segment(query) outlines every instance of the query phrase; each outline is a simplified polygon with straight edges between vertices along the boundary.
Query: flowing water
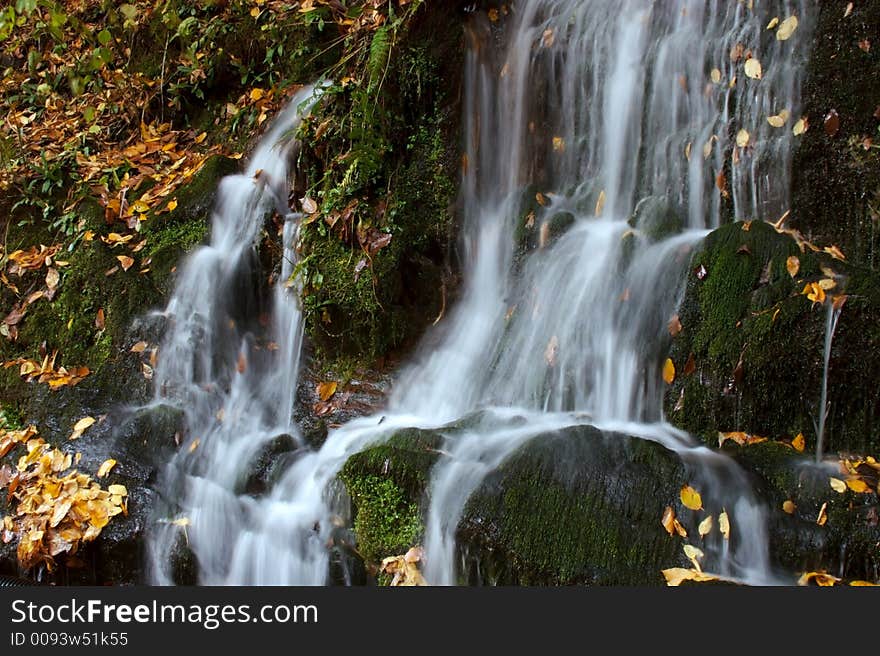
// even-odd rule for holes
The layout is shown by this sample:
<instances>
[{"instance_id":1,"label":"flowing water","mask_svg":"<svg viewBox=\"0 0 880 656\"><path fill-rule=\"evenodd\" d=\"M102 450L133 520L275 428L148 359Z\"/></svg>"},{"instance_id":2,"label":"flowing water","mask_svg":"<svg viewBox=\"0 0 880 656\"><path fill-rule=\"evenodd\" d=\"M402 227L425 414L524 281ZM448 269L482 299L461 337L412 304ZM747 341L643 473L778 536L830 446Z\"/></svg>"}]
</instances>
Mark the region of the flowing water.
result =
<instances>
[{"instance_id":1,"label":"flowing water","mask_svg":"<svg viewBox=\"0 0 880 656\"><path fill-rule=\"evenodd\" d=\"M356 420L332 432L319 451L303 450L268 494L256 499L239 491L257 448L280 432L297 434L289 422L301 330L296 305L282 287L276 287L273 308L278 351L256 350L246 307L232 306L231 286L240 276L266 209L274 200L271 182L286 178L286 146L272 151L277 135L295 121L296 109L286 110L250 165L271 172L265 184L251 172L223 181L211 245L189 259L167 313L174 319L157 371L159 396L182 399L191 435L202 436L197 450L182 453L168 467L166 487L178 498L203 583L325 584L333 514L339 505L330 482L349 455L408 426L439 428L481 409L485 420L449 439L431 476L425 543L425 576L433 584L455 584L455 530L468 498L490 471L526 442L566 426L587 423L662 443L699 471L699 484L727 508L743 539L733 548L721 539L707 544L707 564L716 571L749 581L771 581L762 514L736 465L663 422L661 367L691 254L707 231L727 220L775 220L787 209L791 143L810 19L810 2L776 0L752 3L732 0L664 2L640 0L520 0L498 25L475 13L468 21L463 118L466 158L461 190L464 212L461 246L464 283L460 301L399 377L384 414ZM168 582L168 552L183 527L170 515L151 541L156 582ZM766 26L772 17L799 17L797 38L779 41ZM743 70L748 56L762 61L762 79L750 79ZM788 113L784 128L772 128L766 117ZM748 131L748 144L735 145L738 131Z\"/></svg>"}]
</instances>

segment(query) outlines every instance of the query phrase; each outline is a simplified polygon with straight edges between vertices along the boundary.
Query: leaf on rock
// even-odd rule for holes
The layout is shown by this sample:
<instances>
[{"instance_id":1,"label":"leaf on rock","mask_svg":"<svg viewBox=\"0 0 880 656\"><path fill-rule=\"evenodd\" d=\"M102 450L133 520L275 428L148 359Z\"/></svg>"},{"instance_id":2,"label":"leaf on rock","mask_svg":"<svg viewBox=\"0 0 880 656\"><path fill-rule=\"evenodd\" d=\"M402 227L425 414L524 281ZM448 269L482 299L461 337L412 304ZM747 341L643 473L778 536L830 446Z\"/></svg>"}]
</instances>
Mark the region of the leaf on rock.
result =
<instances>
[{"instance_id":1,"label":"leaf on rock","mask_svg":"<svg viewBox=\"0 0 880 656\"><path fill-rule=\"evenodd\" d=\"M670 568L662 570L668 586L673 587L680 586L684 581L702 582L719 580L718 576L704 573L700 570L683 568Z\"/></svg>"},{"instance_id":2,"label":"leaf on rock","mask_svg":"<svg viewBox=\"0 0 880 656\"><path fill-rule=\"evenodd\" d=\"M745 61L744 67L746 76L753 79L762 79L762 67L760 61L756 58L753 57Z\"/></svg>"},{"instance_id":3,"label":"leaf on rock","mask_svg":"<svg viewBox=\"0 0 880 656\"><path fill-rule=\"evenodd\" d=\"M322 382L317 385L316 392L321 401L327 401L334 396L337 390L338 383L334 380L329 382Z\"/></svg>"},{"instance_id":4,"label":"leaf on rock","mask_svg":"<svg viewBox=\"0 0 880 656\"><path fill-rule=\"evenodd\" d=\"M719 516L719 530L723 536L725 540L730 540L730 524L728 514L724 510Z\"/></svg>"},{"instance_id":5,"label":"leaf on rock","mask_svg":"<svg viewBox=\"0 0 880 656\"><path fill-rule=\"evenodd\" d=\"M798 136L804 134L809 128L809 123L807 117L802 117L795 123L793 127L792 132L794 136Z\"/></svg>"},{"instance_id":6,"label":"leaf on rock","mask_svg":"<svg viewBox=\"0 0 880 656\"><path fill-rule=\"evenodd\" d=\"M676 337L682 330L682 325L678 314L674 314L670 319L667 326L669 333L672 337Z\"/></svg>"},{"instance_id":7,"label":"leaf on rock","mask_svg":"<svg viewBox=\"0 0 880 656\"><path fill-rule=\"evenodd\" d=\"M95 423L96 419L90 416L86 416L76 422L72 432L68 439L73 440L78 439L84 432L87 429Z\"/></svg>"},{"instance_id":8,"label":"leaf on rock","mask_svg":"<svg viewBox=\"0 0 880 656\"><path fill-rule=\"evenodd\" d=\"M741 148L745 148L748 144L750 139L750 135L748 131L744 129L740 129L736 136L736 144Z\"/></svg>"},{"instance_id":9,"label":"leaf on rock","mask_svg":"<svg viewBox=\"0 0 880 656\"><path fill-rule=\"evenodd\" d=\"M699 524L698 528L698 532L701 538L702 538L709 534L713 528L714 524L713 516L709 515Z\"/></svg>"},{"instance_id":10,"label":"leaf on rock","mask_svg":"<svg viewBox=\"0 0 880 656\"><path fill-rule=\"evenodd\" d=\"M798 20L796 16L792 15L784 20L779 26L776 33L777 40L782 41L788 40L794 33L798 26Z\"/></svg>"},{"instance_id":11,"label":"leaf on rock","mask_svg":"<svg viewBox=\"0 0 880 656\"><path fill-rule=\"evenodd\" d=\"M698 548L686 543L683 548L686 557L693 563L694 567L697 571L702 571L699 561L704 557L704 552Z\"/></svg>"},{"instance_id":12,"label":"leaf on rock","mask_svg":"<svg viewBox=\"0 0 880 656\"><path fill-rule=\"evenodd\" d=\"M803 574L798 580L798 585L803 586L811 585L811 584L823 587L830 587L834 585L842 579L840 579L824 572L808 572Z\"/></svg>"},{"instance_id":13,"label":"leaf on rock","mask_svg":"<svg viewBox=\"0 0 880 656\"><path fill-rule=\"evenodd\" d=\"M675 529L674 523L675 521L675 514L673 509L671 506L667 506L664 511L663 515L661 519L661 524L670 536L674 535Z\"/></svg>"},{"instance_id":14,"label":"leaf on rock","mask_svg":"<svg viewBox=\"0 0 880 656\"><path fill-rule=\"evenodd\" d=\"M788 514L793 514L797 507L795 503L791 500L786 500L782 506L783 511Z\"/></svg>"},{"instance_id":15,"label":"leaf on rock","mask_svg":"<svg viewBox=\"0 0 880 656\"><path fill-rule=\"evenodd\" d=\"M825 525L827 521L827 511L826 513L827 505L826 501L821 507L817 518L816 523L821 526Z\"/></svg>"},{"instance_id":16,"label":"leaf on rock","mask_svg":"<svg viewBox=\"0 0 880 656\"><path fill-rule=\"evenodd\" d=\"M116 258L119 262L125 272L134 264L134 259L128 256L120 255Z\"/></svg>"},{"instance_id":17,"label":"leaf on rock","mask_svg":"<svg viewBox=\"0 0 880 656\"><path fill-rule=\"evenodd\" d=\"M846 491L847 487L845 482L837 478L832 477L828 480L833 490L841 494Z\"/></svg>"},{"instance_id":18,"label":"leaf on rock","mask_svg":"<svg viewBox=\"0 0 880 656\"><path fill-rule=\"evenodd\" d=\"M695 511L703 509L701 495L693 487L686 485L680 489L680 499L684 506Z\"/></svg>"},{"instance_id":19,"label":"leaf on rock","mask_svg":"<svg viewBox=\"0 0 880 656\"><path fill-rule=\"evenodd\" d=\"M792 441L792 446L795 450L799 452L803 452L805 448L805 439L802 433L799 433Z\"/></svg>"},{"instance_id":20,"label":"leaf on rock","mask_svg":"<svg viewBox=\"0 0 880 656\"><path fill-rule=\"evenodd\" d=\"M867 493L871 492L871 488L863 480L859 479L849 479L845 482L847 487L854 492L859 493Z\"/></svg>"},{"instance_id":21,"label":"leaf on rock","mask_svg":"<svg viewBox=\"0 0 880 656\"><path fill-rule=\"evenodd\" d=\"M799 271L800 267L800 262L798 256L789 256L786 261L786 268L791 278L795 277Z\"/></svg>"},{"instance_id":22,"label":"leaf on rock","mask_svg":"<svg viewBox=\"0 0 880 656\"><path fill-rule=\"evenodd\" d=\"M676 373L674 364L671 358L667 358L664 363L662 371L662 376L665 383L670 385L674 382Z\"/></svg>"},{"instance_id":23,"label":"leaf on rock","mask_svg":"<svg viewBox=\"0 0 880 656\"><path fill-rule=\"evenodd\" d=\"M116 466L117 462L115 459L108 459L103 462L99 468L96 477L101 478L106 477L112 469Z\"/></svg>"}]
</instances>

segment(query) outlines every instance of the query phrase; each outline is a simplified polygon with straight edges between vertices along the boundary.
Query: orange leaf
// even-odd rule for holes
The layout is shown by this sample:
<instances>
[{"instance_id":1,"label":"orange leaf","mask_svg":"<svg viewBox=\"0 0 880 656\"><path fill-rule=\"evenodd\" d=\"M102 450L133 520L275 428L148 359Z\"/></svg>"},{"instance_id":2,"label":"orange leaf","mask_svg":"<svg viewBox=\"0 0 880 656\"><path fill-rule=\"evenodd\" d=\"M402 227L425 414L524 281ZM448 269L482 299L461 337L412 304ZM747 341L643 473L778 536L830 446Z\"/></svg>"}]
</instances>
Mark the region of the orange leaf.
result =
<instances>
[{"instance_id":1,"label":"orange leaf","mask_svg":"<svg viewBox=\"0 0 880 656\"><path fill-rule=\"evenodd\" d=\"M672 384L675 379L675 375L676 373L674 364L671 358L667 358L664 363L663 367L662 374L663 379L666 384Z\"/></svg>"}]
</instances>

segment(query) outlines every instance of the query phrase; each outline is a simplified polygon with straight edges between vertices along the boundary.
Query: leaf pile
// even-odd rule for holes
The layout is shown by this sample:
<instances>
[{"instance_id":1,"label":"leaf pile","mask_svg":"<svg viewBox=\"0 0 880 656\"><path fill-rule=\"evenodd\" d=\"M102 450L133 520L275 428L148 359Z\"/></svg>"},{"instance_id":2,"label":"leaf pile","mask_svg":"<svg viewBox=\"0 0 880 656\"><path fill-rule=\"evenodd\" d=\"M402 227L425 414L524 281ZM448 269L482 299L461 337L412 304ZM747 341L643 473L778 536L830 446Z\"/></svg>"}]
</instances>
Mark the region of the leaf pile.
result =
<instances>
[{"instance_id":1,"label":"leaf pile","mask_svg":"<svg viewBox=\"0 0 880 656\"><path fill-rule=\"evenodd\" d=\"M57 350L50 355L45 355L42 361L23 358L8 361L3 364L4 369L19 365L19 375L29 382L47 383L52 390L64 386L74 386L91 373L89 368L84 366L78 366L67 368L63 366L55 367L55 362L57 355Z\"/></svg>"},{"instance_id":2,"label":"leaf pile","mask_svg":"<svg viewBox=\"0 0 880 656\"><path fill-rule=\"evenodd\" d=\"M382 562L380 571L394 576L389 585L393 587L426 586L427 584L418 567L418 562L422 559L423 551L421 547L412 547L405 555L386 557Z\"/></svg>"},{"instance_id":3,"label":"leaf pile","mask_svg":"<svg viewBox=\"0 0 880 656\"><path fill-rule=\"evenodd\" d=\"M7 488L7 500L15 499L17 503L13 515L4 517L0 537L5 544L18 537L17 557L21 566L27 569L42 563L50 570L55 567L57 556L73 556L81 545L96 539L112 517L127 512L127 489L121 485L110 485L106 490L89 476L71 468L74 461L79 459L50 446L38 436L34 425L21 430L0 430L0 458L18 446L25 448L27 453L19 458L14 471L7 467L0 468L0 489Z\"/></svg>"}]
</instances>

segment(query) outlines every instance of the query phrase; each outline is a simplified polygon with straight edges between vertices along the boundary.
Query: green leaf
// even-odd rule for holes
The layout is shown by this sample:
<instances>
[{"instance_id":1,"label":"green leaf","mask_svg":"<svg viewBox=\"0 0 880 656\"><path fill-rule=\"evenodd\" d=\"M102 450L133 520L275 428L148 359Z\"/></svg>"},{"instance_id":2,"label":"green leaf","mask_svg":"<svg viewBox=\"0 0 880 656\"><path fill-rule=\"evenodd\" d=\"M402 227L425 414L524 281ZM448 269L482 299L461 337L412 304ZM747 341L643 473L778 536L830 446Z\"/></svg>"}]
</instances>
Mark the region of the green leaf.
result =
<instances>
[{"instance_id":1,"label":"green leaf","mask_svg":"<svg viewBox=\"0 0 880 656\"><path fill-rule=\"evenodd\" d=\"M98 41L102 46L106 46L112 41L112 37L110 33L106 28L98 33L97 37Z\"/></svg>"},{"instance_id":2,"label":"green leaf","mask_svg":"<svg viewBox=\"0 0 880 656\"><path fill-rule=\"evenodd\" d=\"M375 79L382 73L387 63L391 45L391 29L386 25L378 29L374 35L371 44L367 70L371 78Z\"/></svg>"}]
</instances>

